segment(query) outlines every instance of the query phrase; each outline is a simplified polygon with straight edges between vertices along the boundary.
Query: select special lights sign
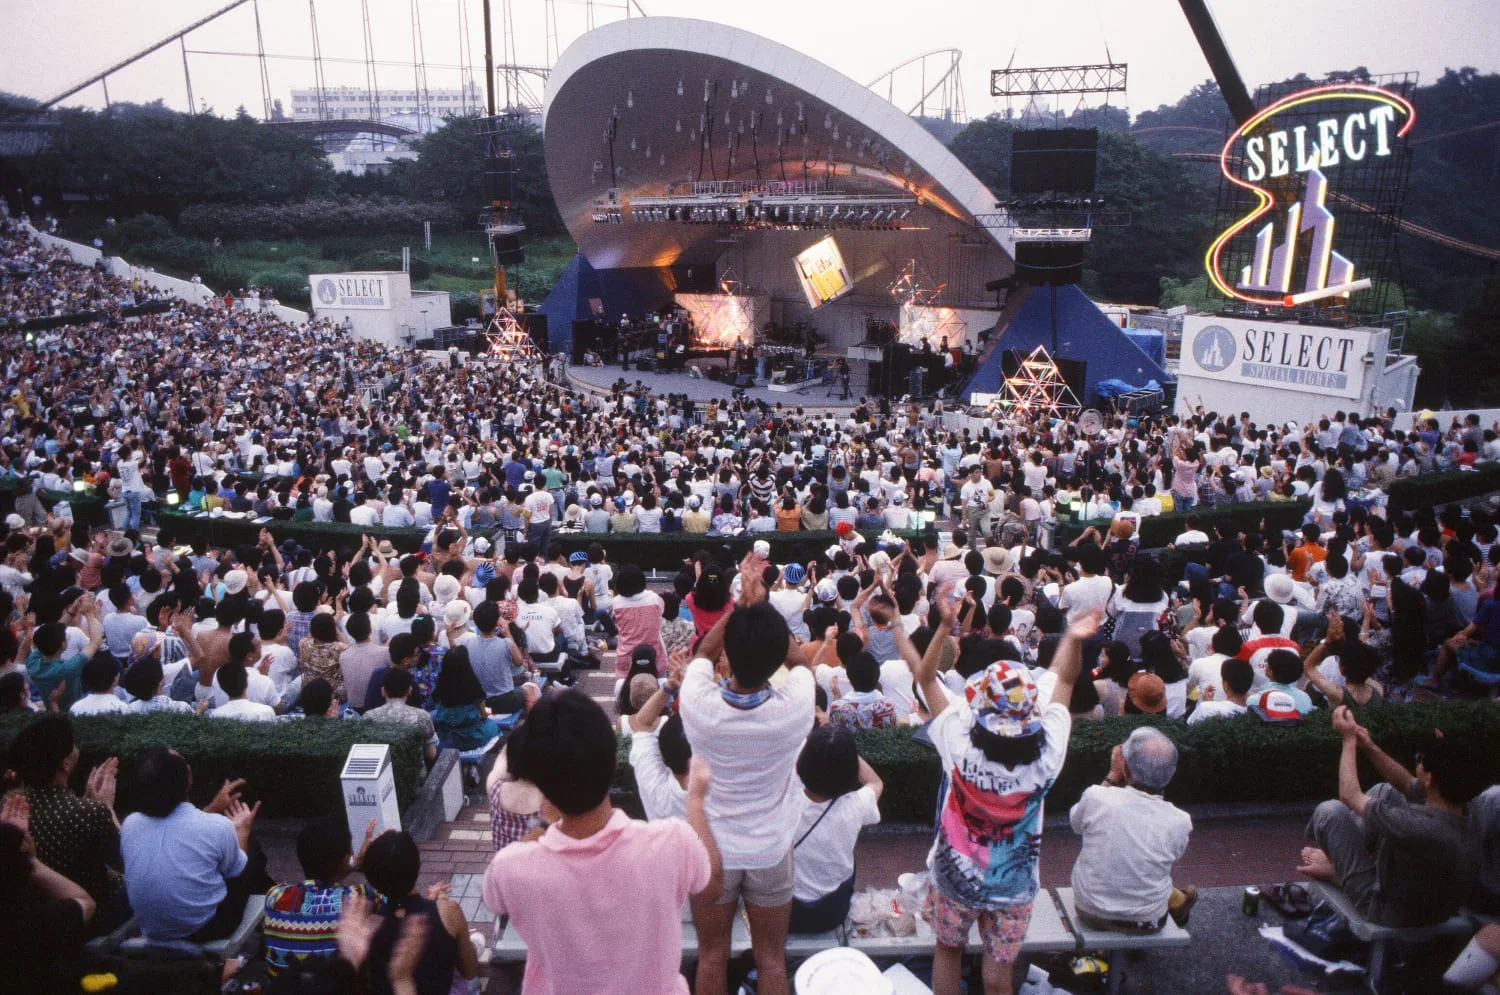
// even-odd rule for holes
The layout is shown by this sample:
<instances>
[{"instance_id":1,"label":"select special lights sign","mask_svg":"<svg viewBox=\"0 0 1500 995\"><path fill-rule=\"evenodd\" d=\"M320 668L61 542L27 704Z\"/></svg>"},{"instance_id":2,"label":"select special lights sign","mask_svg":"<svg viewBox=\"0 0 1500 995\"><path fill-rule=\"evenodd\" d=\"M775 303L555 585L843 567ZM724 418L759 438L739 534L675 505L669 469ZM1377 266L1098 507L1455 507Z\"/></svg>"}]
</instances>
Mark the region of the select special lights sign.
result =
<instances>
[{"instance_id":1,"label":"select special lights sign","mask_svg":"<svg viewBox=\"0 0 1500 995\"><path fill-rule=\"evenodd\" d=\"M1232 183L1255 194L1257 206L1216 238L1205 257L1209 280L1225 296L1256 304L1288 307L1334 297L1348 298L1352 292L1370 287L1370 279L1356 276L1355 263L1336 250L1337 218L1327 205L1330 171L1391 156L1416 120L1414 109L1407 99L1374 85L1350 83L1316 87L1286 96L1260 111L1231 135L1220 154L1221 173ZM1237 238L1254 238L1251 262L1233 273L1223 271L1226 248ZM1326 116L1309 115L1309 111L1325 107Z\"/></svg>"},{"instance_id":2,"label":"select special lights sign","mask_svg":"<svg viewBox=\"0 0 1500 995\"><path fill-rule=\"evenodd\" d=\"M387 310L391 308L391 277L387 274L355 273L341 274L311 274L309 280L312 300L316 307L326 310L347 309L374 309Z\"/></svg>"},{"instance_id":3,"label":"select special lights sign","mask_svg":"<svg viewBox=\"0 0 1500 995\"><path fill-rule=\"evenodd\" d=\"M1183 375L1355 398L1362 392L1371 332L1367 329L1312 326L1287 322L1268 322L1203 315L1185 319L1180 367Z\"/></svg>"}]
</instances>

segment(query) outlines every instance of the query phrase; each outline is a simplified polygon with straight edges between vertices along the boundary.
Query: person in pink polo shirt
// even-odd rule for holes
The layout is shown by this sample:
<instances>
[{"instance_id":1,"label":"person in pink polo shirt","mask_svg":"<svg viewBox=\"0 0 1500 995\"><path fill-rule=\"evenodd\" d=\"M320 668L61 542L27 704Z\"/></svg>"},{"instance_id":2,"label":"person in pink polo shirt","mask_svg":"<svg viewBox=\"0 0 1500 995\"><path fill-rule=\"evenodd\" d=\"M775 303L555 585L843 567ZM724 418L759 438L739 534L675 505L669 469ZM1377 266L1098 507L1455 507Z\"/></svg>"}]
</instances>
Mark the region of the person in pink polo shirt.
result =
<instances>
[{"instance_id":1,"label":"person in pink polo shirt","mask_svg":"<svg viewBox=\"0 0 1500 995\"><path fill-rule=\"evenodd\" d=\"M601 707L581 691L570 690L538 702L507 743L508 770L515 778L535 784L543 796L542 818L550 825L537 841L515 843L496 853L483 879L483 901L497 916L508 915L529 950L523 985L528 995L591 993L602 995L688 995L688 984L680 972L683 906L689 895L713 901L722 890L722 862L703 807L709 788L709 768L699 759L692 760L686 791L687 822L674 818L648 822L633 820L613 807L608 796L618 757L613 727Z\"/></svg>"}]
</instances>

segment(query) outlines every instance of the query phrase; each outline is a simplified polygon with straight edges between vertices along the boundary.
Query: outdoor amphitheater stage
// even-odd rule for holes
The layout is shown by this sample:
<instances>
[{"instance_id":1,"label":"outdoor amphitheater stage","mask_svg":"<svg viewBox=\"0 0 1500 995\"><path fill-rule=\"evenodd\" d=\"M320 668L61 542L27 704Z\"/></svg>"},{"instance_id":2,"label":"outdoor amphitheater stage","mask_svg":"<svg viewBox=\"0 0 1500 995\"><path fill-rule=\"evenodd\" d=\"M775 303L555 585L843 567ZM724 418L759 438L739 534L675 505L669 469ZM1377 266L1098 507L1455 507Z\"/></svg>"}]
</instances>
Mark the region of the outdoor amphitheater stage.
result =
<instances>
[{"instance_id":1,"label":"outdoor amphitheater stage","mask_svg":"<svg viewBox=\"0 0 1500 995\"><path fill-rule=\"evenodd\" d=\"M824 409L852 409L858 402L863 379L862 371L855 370L849 400L842 400L838 384L825 385L820 381L807 382L798 389L771 390L765 380L755 380L755 387L737 388L730 383L691 376L685 373L666 373L639 370L633 367L625 372L616 363L600 366L568 366L567 377L577 388L596 393L609 393L620 378L632 385L638 380L654 395L682 395L699 404L714 401L729 402L738 390L749 399L771 405Z\"/></svg>"}]
</instances>

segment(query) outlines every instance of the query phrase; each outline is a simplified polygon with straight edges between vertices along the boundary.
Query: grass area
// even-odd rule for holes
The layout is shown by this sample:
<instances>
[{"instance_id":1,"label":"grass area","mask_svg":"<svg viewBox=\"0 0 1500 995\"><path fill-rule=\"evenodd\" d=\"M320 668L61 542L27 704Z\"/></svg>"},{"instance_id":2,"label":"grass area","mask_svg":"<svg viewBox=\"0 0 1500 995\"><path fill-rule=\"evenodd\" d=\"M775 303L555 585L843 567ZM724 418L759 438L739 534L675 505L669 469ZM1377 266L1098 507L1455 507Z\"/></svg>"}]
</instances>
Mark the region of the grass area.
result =
<instances>
[{"instance_id":1,"label":"grass area","mask_svg":"<svg viewBox=\"0 0 1500 995\"><path fill-rule=\"evenodd\" d=\"M306 278L309 273L399 268L402 247L412 248L413 289L452 292L455 321L478 314L478 293L492 287L493 271L485 238L481 232L434 232L431 252L423 249L421 233L394 232L375 236L341 236L234 240L215 246L206 241L181 237L125 243L117 230L93 225L64 229L64 235L87 243L97 236L105 240L105 252L186 279L198 274L207 285L220 292L250 285L271 286L285 304L304 307L310 298ZM539 303L574 256L576 248L569 236L539 236L525 243L527 262L512 269L509 283L526 300Z\"/></svg>"}]
</instances>

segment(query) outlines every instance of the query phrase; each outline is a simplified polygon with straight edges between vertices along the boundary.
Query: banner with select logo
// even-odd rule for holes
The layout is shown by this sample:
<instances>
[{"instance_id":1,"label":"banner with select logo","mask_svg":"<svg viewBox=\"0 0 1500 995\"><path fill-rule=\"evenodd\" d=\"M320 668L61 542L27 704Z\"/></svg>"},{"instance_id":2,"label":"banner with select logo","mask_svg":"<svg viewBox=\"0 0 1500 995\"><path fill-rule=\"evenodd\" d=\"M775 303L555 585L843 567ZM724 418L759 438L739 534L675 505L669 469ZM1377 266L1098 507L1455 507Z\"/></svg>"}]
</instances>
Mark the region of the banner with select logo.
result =
<instances>
[{"instance_id":1,"label":"banner with select logo","mask_svg":"<svg viewBox=\"0 0 1500 995\"><path fill-rule=\"evenodd\" d=\"M313 305L321 311L346 310L354 309L387 310L392 309L394 277L406 277L404 273L363 272L336 274L312 274L308 277Z\"/></svg>"},{"instance_id":2,"label":"banner with select logo","mask_svg":"<svg viewBox=\"0 0 1500 995\"><path fill-rule=\"evenodd\" d=\"M1179 365L1180 375L1346 397L1358 397L1362 393L1375 329L1314 326L1288 322L1267 322L1202 315L1185 318Z\"/></svg>"}]
</instances>

